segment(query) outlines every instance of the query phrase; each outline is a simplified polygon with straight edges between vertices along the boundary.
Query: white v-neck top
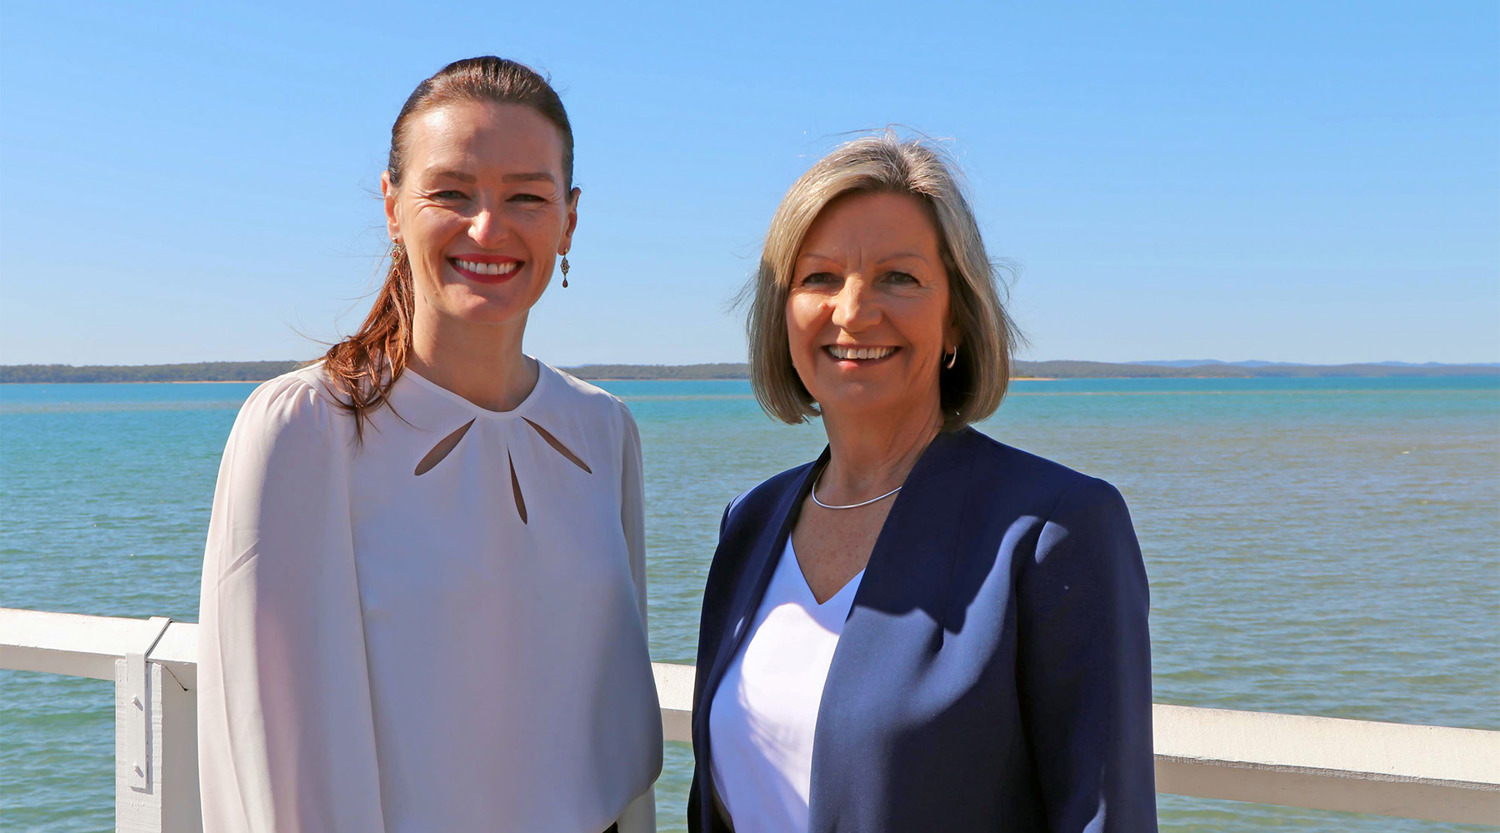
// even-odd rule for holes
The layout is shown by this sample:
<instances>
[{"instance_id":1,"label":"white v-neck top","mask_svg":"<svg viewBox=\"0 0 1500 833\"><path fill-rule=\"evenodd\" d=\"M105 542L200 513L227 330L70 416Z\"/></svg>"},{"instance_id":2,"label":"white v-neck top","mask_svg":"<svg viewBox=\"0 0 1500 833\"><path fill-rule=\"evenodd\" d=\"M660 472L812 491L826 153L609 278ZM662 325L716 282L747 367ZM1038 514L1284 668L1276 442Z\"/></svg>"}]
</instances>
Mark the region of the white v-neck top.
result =
<instances>
[{"instance_id":1,"label":"white v-neck top","mask_svg":"<svg viewBox=\"0 0 1500 833\"><path fill-rule=\"evenodd\" d=\"M865 571L861 571L824 604L818 604L805 579L789 538L767 587L750 630L715 692L709 717L712 776L720 798L732 820L736 833L804 833L808 830L811 766L815 728L824 685L838 641Z\"/></svg>"},{"instance_id":2,"label":"white v-neck top","mask_svg":"<svg viewBox=\"0 0 1500 833\"><path fill-rule=\"evenodd\" d=\"M490 412L406 370L356 443L353 416L336 406L319 365L287 374L257 388L239 413L222 461L207 542L202 591L198 688L200 773L206 833L485 831L598 833L620 818L622 831L655 828L649 790L662 764L661 722L647 645L641 458L638 431L623 403L606 392L540 364L535 390L512 412Z\"/></svg>"}]
</instances>

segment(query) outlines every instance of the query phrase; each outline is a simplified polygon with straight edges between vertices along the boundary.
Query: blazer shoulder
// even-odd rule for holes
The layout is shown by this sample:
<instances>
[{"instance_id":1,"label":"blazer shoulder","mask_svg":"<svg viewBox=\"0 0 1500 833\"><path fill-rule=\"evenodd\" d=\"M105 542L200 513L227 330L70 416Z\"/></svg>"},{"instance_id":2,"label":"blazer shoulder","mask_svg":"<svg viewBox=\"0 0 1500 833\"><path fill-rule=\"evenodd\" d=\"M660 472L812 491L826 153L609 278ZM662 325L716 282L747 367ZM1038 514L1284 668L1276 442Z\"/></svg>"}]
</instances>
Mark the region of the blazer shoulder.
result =
<instances>
[{"instance_id":1,"label":"blazer shoulder","mask_svg":"<svg viewBox=\"0 0 1500 833\"><path fill-rule=\"evenodd\" d=\"M753 519L764 519L778 508L790 491L798 488L809 469L816 465L815 461L791 468L771 477L754 487L734 497L726 508L720 535L727 534L731 528L743 528L746 521Z\"/></svg>"},{"instance_id":2,"label":"blazer shoulder","mask_svg":"<svg viewBox=\"0 0 1500 833\"><path fill-rule=\"evenodd\" d=\"M1003 443L973 429L967 429L961 459L971 460L974 485L990 494L1014 494L1019 485L1029 504L1036 506L1044 517L1066 497L1072 502L1088 503L1122 501L1119 491L1110 483L1057 462Z\"/></svg>"}]
</instances>

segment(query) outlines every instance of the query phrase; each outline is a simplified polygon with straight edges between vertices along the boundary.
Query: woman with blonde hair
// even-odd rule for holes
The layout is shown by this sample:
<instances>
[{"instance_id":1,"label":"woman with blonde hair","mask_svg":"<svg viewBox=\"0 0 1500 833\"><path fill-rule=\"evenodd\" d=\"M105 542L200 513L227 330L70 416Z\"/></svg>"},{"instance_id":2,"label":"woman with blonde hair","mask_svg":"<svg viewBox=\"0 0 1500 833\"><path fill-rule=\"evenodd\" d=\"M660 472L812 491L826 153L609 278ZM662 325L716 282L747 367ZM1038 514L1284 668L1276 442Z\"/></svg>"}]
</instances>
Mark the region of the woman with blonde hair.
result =
<instances>
[{"instance_id":1,"label":"woman with blonde hair","mask_svg":"<svg viewBox=\"0 0 1500 833\"><path fill-rule=\"evenodd\" d=\"M261 385L240 412L222 461L207 542L201 605L198 717L204 829L210 833L485 831L649 831L655 827L651 787L660 769L663 736L646 638L641 455L636 426L622 402L523 353L527 315L550 283L558 255L565 277L577 216L571 125L556 93L538 73L512 61L487 56L453 63L417 86L395 121L382 188L392 251L388 277L360 331L332 347L322 361Z\"/></svg>"},{"instance_id":2,"label":"woman with blonde hair","mask_svg":"<svg viewBox=\"0 0 1500 833\"><path fill-rule=\"evenodd\" d=\"M1155 828L1146 575L1126 506L1113 486L990 439L968 426L997 410L1008 384L1015 334L999 296L977 224L945 159L929 145L886 135L849 141L814 165L789 191L775 214L754 283L749 326L752 383L764 409L789 424L821 416L829 444L819 459L782 473L737 498L727 508L705 592L699 642L693 740L697 767L689 807L689 830L767 833L916 831L1147 831Z\"/></svg>"}]
</instances>

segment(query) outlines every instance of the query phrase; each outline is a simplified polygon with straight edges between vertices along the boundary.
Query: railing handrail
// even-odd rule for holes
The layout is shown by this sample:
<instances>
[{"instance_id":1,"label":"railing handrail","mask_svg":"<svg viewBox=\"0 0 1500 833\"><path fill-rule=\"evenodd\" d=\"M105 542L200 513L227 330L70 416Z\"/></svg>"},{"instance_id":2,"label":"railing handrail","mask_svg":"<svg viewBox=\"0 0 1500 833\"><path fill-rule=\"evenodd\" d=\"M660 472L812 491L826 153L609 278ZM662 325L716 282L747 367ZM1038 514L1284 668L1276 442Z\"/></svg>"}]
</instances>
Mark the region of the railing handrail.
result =
<instances>
[{"instance_id":1,"label":"railing handrail","mask_svg":"<svg viewBox=\"0 0 1500 833\"><path fill-rule=\"evenodd\" d=\"M1500 824L1500 732L1495 731L1155 704L1153 717L1158 792L1468 823ZM0 668L117 680L117 662L155 637L146 659L169 670L183 688L191 690L196 684L197 624L172 622L161 631L159 621L0 608ZM653 663L667 741L690 741L694 668L687 665Z\"/></svg>"}]
</instances>

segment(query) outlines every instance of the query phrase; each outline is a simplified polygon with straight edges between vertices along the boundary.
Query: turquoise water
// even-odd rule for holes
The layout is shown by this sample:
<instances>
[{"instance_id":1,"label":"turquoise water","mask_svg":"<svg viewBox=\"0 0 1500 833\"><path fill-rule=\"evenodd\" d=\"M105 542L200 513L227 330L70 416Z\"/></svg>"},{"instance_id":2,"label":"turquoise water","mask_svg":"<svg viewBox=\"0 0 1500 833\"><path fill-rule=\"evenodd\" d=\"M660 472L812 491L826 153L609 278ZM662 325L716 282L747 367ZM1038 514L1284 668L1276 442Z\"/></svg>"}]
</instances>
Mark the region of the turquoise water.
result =
<instances>
[{"instance_id":1,"label":"turquoise water","mask_svg":"<svg viewBox=\"0 0 1500 833\"><path fill-rule=\"evenodd\" d=\"M1078 380L1018 383L998 416L979 427L994 437L1115 482L1130 502L1152 582L1155 699L1160 702L1500 730L1500 379ZM234 384L0 386L0 606L195 621L201 552L218 458L237 409L254 385ZM659 661L693 662L700 593L723 506L734 494L822 449L819 428L778 426L760 413L744 382L608 382L634 409L646 455L653 656ZM113 829L113 703L110 683L7 672L0 675L0 823L8 830L104 831ZM1457 831L1459 826L1159 796L1164 831ZM670 743L658 797L662 831L681 830L690 755L684 746Z\"/></svg>"}]
</instances>

